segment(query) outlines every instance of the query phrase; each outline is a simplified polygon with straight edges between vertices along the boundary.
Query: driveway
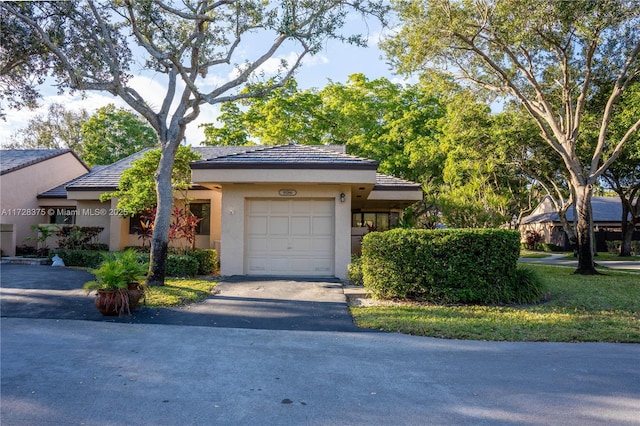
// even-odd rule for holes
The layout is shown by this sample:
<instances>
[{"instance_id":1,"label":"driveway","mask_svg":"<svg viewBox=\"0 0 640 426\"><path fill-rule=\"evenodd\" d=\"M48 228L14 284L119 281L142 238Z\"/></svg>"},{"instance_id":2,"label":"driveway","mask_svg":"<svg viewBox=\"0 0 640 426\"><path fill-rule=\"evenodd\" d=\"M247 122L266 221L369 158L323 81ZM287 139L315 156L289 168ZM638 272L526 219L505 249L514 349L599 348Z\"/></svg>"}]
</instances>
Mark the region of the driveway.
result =
<instances>
[{"instance_id":1,"label":"driveway","mask_svg":"<svg viewBox=\"0 0 640 426\"><path fill-rule=\"evenodd\" d=\"M336 280L248 279L244 277L232 277L219 283L216 292L200 303L174 308L150 308L141 306L129 316L119 318L103 317L93 305L94 296L82 290L83 283L94 278L89 272L66 268L56 268L49 266L36 266L5 264L0 266L0 313L4 317L51 319L89 320L93 321L156 324L283 330L336 331L361 331L354 324L347 305L341 282Z\"/></svg>"}]
</instances>

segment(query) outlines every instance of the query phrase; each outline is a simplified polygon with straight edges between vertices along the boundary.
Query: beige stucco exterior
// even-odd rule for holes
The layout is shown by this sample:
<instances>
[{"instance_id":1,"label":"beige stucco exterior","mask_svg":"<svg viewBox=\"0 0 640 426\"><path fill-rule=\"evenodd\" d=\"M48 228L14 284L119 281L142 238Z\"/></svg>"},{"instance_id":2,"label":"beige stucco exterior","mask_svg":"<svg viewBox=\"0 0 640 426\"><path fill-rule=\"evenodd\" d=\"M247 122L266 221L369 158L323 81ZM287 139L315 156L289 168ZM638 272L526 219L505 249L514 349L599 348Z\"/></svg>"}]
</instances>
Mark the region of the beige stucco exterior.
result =
<instances>
[{"instance_id":1,"label":"beige stucco exterior","mask_svg":"<svg viewBox=\"0 0 640 426\"><path fill-rule=\"evenodd\" d=\"M288 184L224 184L221 208L221 219L224 224L221 236L221 274L226 275L243 275L247 273L245 260L246 248L245 231L246 219L245 210L248 200L255 199L330 199L334 200L335 213L334 224L335 235L334 240L334 259L333 271L335 276L339 278L345 278L347 265L350 261L351 251L350 243L351 223L350 185L316 185ZM296 191L294 196L286 196L280 195L283 188L288 195ZM345 202L340 201L341 193L345 193Z\"/></svg>"},{"instance_id":2,"label":"beige stucco exterior","mask_svg":"<svg viewBox=\"0 0 640 426\"><path fill-rule=\"evenodd\" d=\"M29 229L33 225L48 223L48 209L41 207L42 203L37 198L38 194L58 186L84 174L88 171L84 164L70 151L62 154L4 174L0 178L0 194L2 214L0 219L3 229L14 228L11 236L3 231L1 249L5 255L15 255L15 246L25 244L35 247L35 242L25 241L25 239L36 235ZM69 202L65 201L64 206L70 206Z\"/></svg>"}]
</instances>

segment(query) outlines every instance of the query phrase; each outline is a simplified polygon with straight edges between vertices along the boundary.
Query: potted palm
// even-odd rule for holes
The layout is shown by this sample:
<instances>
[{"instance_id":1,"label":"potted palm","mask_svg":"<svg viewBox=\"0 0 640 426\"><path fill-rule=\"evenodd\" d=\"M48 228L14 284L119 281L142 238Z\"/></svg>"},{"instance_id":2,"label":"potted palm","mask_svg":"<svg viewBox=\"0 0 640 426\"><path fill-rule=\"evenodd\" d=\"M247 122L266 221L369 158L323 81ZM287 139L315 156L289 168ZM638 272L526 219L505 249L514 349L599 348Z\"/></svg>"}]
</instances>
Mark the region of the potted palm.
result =
<instances>
[{"instance_id":1,"label":"potted palm","mask_svg":"<svg viewBox=\"0 0 640 426\"><path fill-rule=\"evenodd\" d=\"M132 249L127 251L105 255L104 259L97 269L93 270L96 280L85 283L84 289L90 292L95 290L97 294L95 305L102 314L108 316L122 315L136 308L140 299L144 294L144 287L138 282L144 277L148 264L140 263L136 254Z\"/></svg>"}]
</instances>

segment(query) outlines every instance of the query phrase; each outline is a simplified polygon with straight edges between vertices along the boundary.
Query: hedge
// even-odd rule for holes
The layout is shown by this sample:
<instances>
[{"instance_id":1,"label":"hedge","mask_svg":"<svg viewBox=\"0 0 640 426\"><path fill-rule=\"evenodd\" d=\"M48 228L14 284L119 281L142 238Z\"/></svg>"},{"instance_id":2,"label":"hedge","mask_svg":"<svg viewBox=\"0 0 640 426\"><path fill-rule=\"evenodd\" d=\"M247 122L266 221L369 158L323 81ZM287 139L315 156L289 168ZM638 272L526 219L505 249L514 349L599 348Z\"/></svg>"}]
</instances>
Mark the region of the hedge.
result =
<instances>
[{"instance_id":1,"label":"hedge","mask_svg":"<svg viewBox=\"0 0 640 426\"><path fill-rule=\"evenodd\" d=\"M210 249L199 249L185 254L169 254L167 258L167 276L185 277L197 275L209 275L214 273L218 268L217 254L216 250ZM98 268L103 259L103 253L109 253L105 251L56 249L51 251L50 257L56 254L62 258L66 266L75 266L93 268ZM137 254L140 262L149 262L149 253L142 252Z\"/></svg>"},{"instance_id":2,"label":"hedge","mask_svg":"<svg viewBox=\"0 0 640 426\"><path fill-rule=\"evenodd\" d=\"M517 265L520 248L518 231L490 229L419 230L396 229L391 231L369 233L362 240L362 273L365 287L377 298L404 298L441 303L502 303L515 301L518 282Z\"/></svg>"},{"instance_id":3,"label":"hedge","mask_svg":"<svg viewBox=\"0 0 640 426\"><path fill-rule=\"evenodd\" d=\"M66 266L86 267L96 269L103 260L103 253L108 253L108 251L81 250L79 249L55 249L50 252L49 256L50 258L57 254L61 258L62 258Z\"/></svg>"}]
</instances>

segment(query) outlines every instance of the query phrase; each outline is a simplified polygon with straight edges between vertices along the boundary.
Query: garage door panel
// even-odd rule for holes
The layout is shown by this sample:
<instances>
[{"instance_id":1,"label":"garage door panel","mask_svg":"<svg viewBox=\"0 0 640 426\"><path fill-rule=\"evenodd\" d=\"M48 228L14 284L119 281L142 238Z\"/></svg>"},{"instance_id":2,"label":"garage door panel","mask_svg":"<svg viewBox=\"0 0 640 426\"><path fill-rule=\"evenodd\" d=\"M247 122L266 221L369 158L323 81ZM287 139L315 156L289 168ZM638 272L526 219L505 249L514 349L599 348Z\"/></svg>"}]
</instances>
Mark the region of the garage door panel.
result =
<instances>
[{"instance_id":1,"label":"garage door panel","mask_svg":"<svg viewBox=\"0 0 640 426\"><path fill-rule=\"evenodd\" d=\"M307 236L311 234L311 218L307 216L303 217L296 216L291 218L291 235L296 236Z\"/></svg>"},{"instance_id":2,"label":"garage door panel","mask_svg":"<svg viewBox=\"0 0 640 426\"><path fill-rule=\"evenodd\" d=\"M319 236L328 236L333 235L333 221L331 217L313 217L312 224L312 234Z\"/></svg>"},{"instance_id":3,"label":"garage door panel","mask_svg":"<svg viewBox=\"0 0 640 426\"><path fill-rule=\"evenodd\" d=\"M275 216L271 216L269 219L269 235L289 235L289 217Z\"/></svg>"},{"instance_id":4,"label":"garage door panel","mask_svg":"<svg viewBox=\"0 0 640 426\"><path fill-rule=\"evenodd\" d=\"M247 224L246 246L247 274L317 276L333 275L334 255L334 200L249 200Z\"/></svg>"},{"instance_id":5,"label":"garage door panel","mask_svg":"<svg viewBox=\"0 0 640 426\"><path fill-rule=\"evenodd\" d=\"M269 208L270 204L268 200L253 200L249 205L249 213L256 214L261 214L268 215L269 211Z\"/></svg>"},{"instance_id":6,"label":"garage door panel","mask_svg":"<svg viewBox=\"0 0 640 426\"><path fill-rule=\"evenodd\" d=\"M279 213L283 213L288 215L290 211L290 203L291 202L282 200L284 201L273 200L270 205L269 212L269 213L273 215Z\"/></svg>"},{"instance_id":7,"label":"garage door panel","mask_svg":"<svg viewBox=\"0 0 640 426\"><path fill-rule=\"evenodd\" d=\"M297 200L291 204L291 212L295 214L298 213L304 213L308 215L309 214L313 212L313 204L312 200Z\"/></svg>"},{"instance_id":8,"label":"garage door panel","mask_svg":"<svg viewBox=\"0 0 640 426\"><path fill-rule=\"evenodd\" d=\"M333 202L328 202L325 200L313 200L311 206L311 210L314 214L319 215L323 214L329 216L333 217L334 211L334 207Z\"/></svg>"}]
</instances>

